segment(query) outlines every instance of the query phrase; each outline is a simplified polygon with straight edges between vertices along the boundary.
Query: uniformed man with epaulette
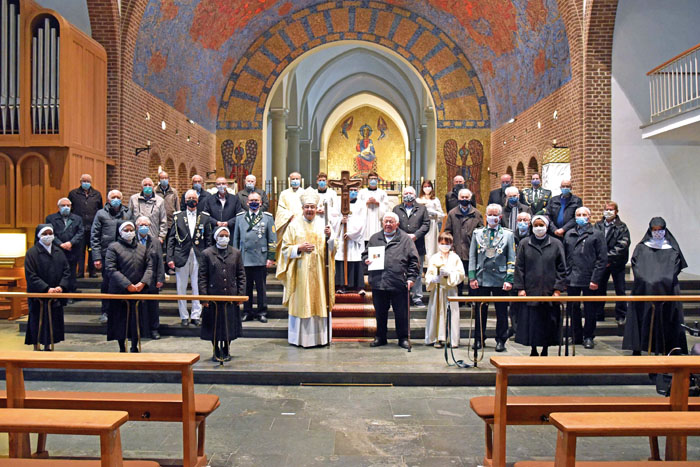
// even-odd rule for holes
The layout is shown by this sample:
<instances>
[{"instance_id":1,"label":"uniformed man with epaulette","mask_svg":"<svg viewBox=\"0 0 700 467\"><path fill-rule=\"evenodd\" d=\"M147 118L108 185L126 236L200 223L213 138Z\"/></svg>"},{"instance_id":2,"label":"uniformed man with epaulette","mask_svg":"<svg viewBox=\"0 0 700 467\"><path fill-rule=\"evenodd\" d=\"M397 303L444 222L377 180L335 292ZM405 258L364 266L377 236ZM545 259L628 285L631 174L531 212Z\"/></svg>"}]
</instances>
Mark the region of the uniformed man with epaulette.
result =
<instances>
[{"instance_id":1,"label":"uniformed man with epaulette","mask_svg":"<svg viewBox=\"0 0 700 467\"><path fill-rule=\"evenodd\" d=\"M486 209L487 226L474 231L470 247L468 278L472 296L503 296L508 295L514 281L515 261L515 252L513 231L500 225L502 214L502 206L498 204L489 204ZM497 321L496 326L496 352L506 351L505 343L508 338L508 303L498 301L495 305ZM479 348L483 345L487 312L488 305L484 303L476 314L475 348Z\"/></svg>"},{"instance_id":2,"label":"uniformed man with epaulette","mask_svg":"<svg viewBox=\"0 0 700 467\"><path fill-rule=\"evenodd\" d=\"M244 304L242 321L249 321L254 317L262 323L267 323L266 277L268 268L274 266L276 243L277 239L274 227L274 217L268 212L264 212L261 206L261 195L256 192L251 192L247 199L247 210L237 213L233 237L233 247L241 251L246 277L246 295L250 298ZM255 283L257 298L257 313L253 312L252 306L253 300L253 287Z\"/></svg>"},{"instance_id":3,"label":"uniformed man with epaulette","mask_svg":"<svg viewBox=\"0 0 700 467\"><path fill-rule=\"evenodd\" d=\"M548 203L552 195L552 191L541 187L541 180L539 174L536 173L532 175L531 182L531 188L527 188L521 191L520 202L530 207L531 213L533 215L542 214Z\"/></svg>"},{"instance_id":4,"label":"uniformed man with epaulette","mask_svg":"<svg viewBox=\"0 0 700 467\"><path fill-rule=\"evenodd\" d=\"M199 296L198 276L199 260L202 252L212 244L212 237L210 215L205 211L197 211L198 197L196 190L190 189L184 194L186 207L185 211L176 211L173 216L173 222L169 230L167 238L167 252L166 256L168 267L176 270L176 286L178 295L186 295L188 280L191 281L192 293ZM201 304L197 299L192 302L191 314L188 315L186 300L178 300L179 313L183 326L187 326L190 321L196 326L201 325Z\"/></svg>"}]
</instances>

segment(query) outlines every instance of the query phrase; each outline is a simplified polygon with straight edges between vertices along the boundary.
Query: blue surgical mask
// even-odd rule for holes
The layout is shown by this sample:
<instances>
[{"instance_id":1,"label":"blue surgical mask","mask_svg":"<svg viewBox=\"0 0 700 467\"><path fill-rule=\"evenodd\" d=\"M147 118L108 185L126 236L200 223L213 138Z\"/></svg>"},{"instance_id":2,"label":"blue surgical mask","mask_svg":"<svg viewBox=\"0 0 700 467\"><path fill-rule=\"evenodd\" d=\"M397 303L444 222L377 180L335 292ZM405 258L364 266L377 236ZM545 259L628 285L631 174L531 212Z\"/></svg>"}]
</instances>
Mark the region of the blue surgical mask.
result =
<instances>
[{"instance_id":1,"label":"blue surgical mask","mask_svg":"<svg viewBox=\"0 0 700 467\"><path fill-rule=\"evenodd\" d=\"M121 199L117 198L114 198L110 200L110 205L115 208L117 208L121 206Z\"/></svg>"},{"instance_id":2,"label":"blue surgical mask","mask_svg":"<svg viewBox=\"0 0 700 467\"><path fill-rule=\"evenodd\" d=\"M81 185L82 189L86 190L86 191L90 189L91 185L91 183L89 182L81 182Z\"/></svg>"},{"instance_id":3,"label":"blue surgical mask","mask_svg":"<svg viewBox=\"0 0 700 467\"><path fill-rule=\"evenodd\" d=\"M60 214L67 217L70 213L71 211L71 207L69 206L63 206L59 208Z\"/></svg>"},{"instance_id":4,"label":"blue surgical mask","mask_svg":"<svg viewBox=\"0 0 700 467\"><path fill-rule=\"evenodd\" d=\"M501 187L505 189L506 188L510 186L511 186L511 182L502 182L501 185Z\"/></svg>"},{"instance_id":5,"label":"blue surgical mask","mask_svg":"<svg viewBox=\"0 0 700 467\"><path fill-rule=\"evenodd\" d=\"M588 217L576 217L576 222L578 226L583 226L587 224L588 224L589 220Z\"/></svg>"},{"instance_id":6,"label":"blue surgical mask","mask_svg":"<svg viewBox=\"0 0 700 467\"><path fill-rule=\"evenodd\" d=\"M52 244L54 240L54 235L44 235L40 237L40 242L44 244L46 246L48 246Z\"/></svg>"},{"instance_id":7,"label":"blue surgical mask","mask_svg":"<svg viewBox=\"0 0 700 467\"><path fill-rule=\"evenodd\" d=\"M254 211L255 211L259 208L260 204L259 202L252 202L252 201L248 203L250 209Z\"/></svg>"},{"instance_id":8,"label":"blue surgical mask","mask_svg":"<svg viewBox=\"0 0 700 467\"><path fill-rule=\"evenodd\" d=\"M508 203L512 206L518 205L517 204L518 202L518 198L516 197L514 198L508 198Z\"/></svg>"},{"instance_id":9,"label":"blue surgical mask","mask_svg":"<svg viewBox=\"0 0 700 467\"><path fill-rule=\"evenodd\" d=\"M224 249L228 246L230 239L230 237L219 236L216 240L217 247L220 249Z\"/></svg>"},{"instance_id":10,"label":"blue surgical mask","mask_svg":"<svg viewBox=\"0 0 700 467\"><path fill-rule=\"evenodd\" d=\"M160 180L160 185L164 188L168 188L169 184L169 180L167 179L164 179Z\"/></svg>"},{"instance_id":11,"label":"blue surgical mask","mask_svg":"<svg viewBox=\"0 0 700 467\"><path fill-rule=\"evenodd\" d=\"M571 192L571 188L565 187L566 188L561 188L561 194L564 196L566 196L570 194Z\"/></svg>"},{"instance_id":12,"label":"blue surgical mask","mask_svg":"<svg viewBox=\"0 0 700 467\"><path fill-rule=\"evenodd\" d=\"M296 188L298 188L300 185L300 180L296 179L292 180L290 182L291 187Z\"/></svg>"},{"instance_id":13,"label":"blue surgical mask","mask_svg":"<svg viewBox=\"0 0 700 467\"><path fill-rule=\"evenodd\" d=\"M319 181L318 182L318 188L323 189L325 189L327 185L327 181L323 180Z\"/></svg>"},{"instance_id":14,"label":"blue surgical mask","mask_svg":"<svg viewBox=\"0 0 700 467\"><path fill-rule=\"evenodd\" d=\"M149 186L145 186L144 188L143 186L143 191L144 195L149 196L151 196L153 193L153 187Z\"/></svg>"},{"instance_id":15,"label":"blue surgical mask","mask_svg":"<svg viewBox=\"0 0 700 467\"><path fill-rule=\"evenodd\" d=\"M245 187L248 191L254 191L255 187L255 185L251 183L247 183L246 182Z\"/></svg>"},{"instance_id":16,"label":"blue surgical mask","mask_svg":"<svg viewBox=\"0 0 700 467\"><path fill-rule=\"evenodd\" d=\"M540 180L532 180L531 182L532 186L536 188L540 186L541 182Z\"/></svg>"},{"instance_id":17,"label":"blue surgical mask","mask_svg":"<svg viewBox=\"0 0 700 467\"><path fill-rule=\"evenodd\" d=\"M659 241L663 240L665 237L665 233L666 233L665 229L661 229L659 230L650 232L652 233L652 235L653 239Z\"/></svg>"},{"instance_id":18,"label":"blue surgical mask","mask_svg":"<svg viewBox=\"0 0 700 467\"><path fill-rule=\"evenodd\" d=\"M220 194L226 193L227 189L226 191L227 186L225 185L217 185L217 189Z\"/></svg>"},{"instance_id":19,"label":"blue surgical mask","mask_svg":"<svg viewBox=\"0 0 700 467\"><path fill-rule=\"evenodd\" d=\"M351 200L357 199L358 195L358 192L356 191L350 191L349 194L350 201Z\"/></svg>"},{"instance_id":20,"label":"blue surgical mask","mask_svg":"<svg viewBox=\"0 0 700 467\"><path fill-rule=\"evenodd\" d=\"M192 185L194 190L199 192L202 189L202 185L199 183L193 183L193 185Z\"/></svg>"},{"instance_id":21,"label":"blue surgical mask","mask_svg":"<svg viewBox=\"0 0 700 467\"><path fill-rule=\"evenodd\" d=\"M370 179L369 182L369 186L375 188L373 187L377 187L378 183L378 180L376 179Z\"/></svg>"},{"instance_id":22,"label":"blue surgical mask","mask_svg":"<svg viewBox=\"0 0 700 467\"><path fill-rule=\"evenodd\" d=\"M521 234L525 233L528 229L529 228L529 224L527 222L523 221L520 221L517 223L517 227L519 231Z\"/></svg>"},{"instance_id":23,"label":"blue surgical mask","mask_svg":"<svg viewBox=\"0 0 700 467\"><path fill-rule=\"evenodd\" d=\"M140 225L138 228L138 233L142 236L146 236L149 232L150 228L146 225Z\"/></svg>"}]
</instances>

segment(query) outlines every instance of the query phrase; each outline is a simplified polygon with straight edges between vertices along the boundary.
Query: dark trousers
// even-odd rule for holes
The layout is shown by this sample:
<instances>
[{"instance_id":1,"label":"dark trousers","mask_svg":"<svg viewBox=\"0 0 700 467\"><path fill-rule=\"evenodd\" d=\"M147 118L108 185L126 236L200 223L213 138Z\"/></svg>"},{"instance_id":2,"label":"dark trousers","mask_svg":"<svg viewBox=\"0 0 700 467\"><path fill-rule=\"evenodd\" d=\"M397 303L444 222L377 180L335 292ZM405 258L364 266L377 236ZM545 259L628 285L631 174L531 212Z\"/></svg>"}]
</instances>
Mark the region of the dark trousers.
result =
<instances>
[{"instance_id":1,"label":"dark trousers","mask_svg":"<svg viewBox=\"0 0 700 467\"><path fill-rule=\"evenodd\" d=\"M468 274L469 261L467 260L462 259L463 266L465 274L465 281L461 282L458 286L458 295L462 296L463 295L463 291L466 286L467 294L468 295L469 295L471 290L468 284L468 280L466 277L467 272Z\"/></svg>"},{"instance_id":2,"label":"dark trousers","mask_svg":"<svg viewBox=\"0 0 700 467\"><path fill-rule=\"evenodd\" d=\"M249 298L247 302L244 303L243 312L245 313L252 314L253 294L254 285L257 296L257 315L266 315L267 311L266 294L266 279L267 271L266 266L262 266L245 266L246 282L246 294Z\"/></svg>"},{"instance_id":3,"label":"dark trousers","mask_svg":"<svg viewBox=\"0 0 700 467\"><path fill-rule=\"evenodd\" d=\"M604 272L598 289L599 295L603 296L607 294L608 282L610 277L612 276L615 292L617 296L625 296L625 270L624 266L615 268L608 266ZM615 309L615 315L616 319L621 319L625 318L627 310L627 302L616 302ZM596 304L598 305L597 312L597 318L601 320L604 319L604 311L605 303L601 302Z\"/></svg>"},{"instance_id":4,"label":"dark trousers","mask_svg":"<svg viewBox=\"0 0 700 467\"><path fill-rule=\"evenodd\" d=\"M102 276L101 293L108 293L109 287L109 278L104 266L104 261L103 263L102 272ZM104 300L103 298L101 308L101 312L104 314L108 313L110 307L109 300Z\"/></svg>"},{"instance_id":5,"label":"dark trousers","mask_svg":"<svg viewBox=\"0 0 700 467\"><path fill-rule=\"evenodd\" d=\"M372 295L373 303L375 308L377 325L377 330L376 337L382 340L386 340L387 336L387 330L388 312L390 307L392 308L395 316L395 323L397 336L399 340L408 338L408 291L405 286L397 289L385 290L372 289Z\"/></svg>"},{"instance_id":6,"label":"dark trousers","mask_svg":"<svg viewBox=\"0 0 700 467\"><path fill-rule=\"evenodd\" d=\"M83 276L85 272L85 260L86 252L87 250L88 262L88 273L91 274L95 272L95 268L93 262L92 255L92 251L90 247L89 231L88 229L87 238L83 240L81 244L76 246L75 250L77 254L77 271L78 276Z\"/></svg>"},{"instance_id":7,"label":"dark trousers","mask_svg":"<svg viewBox=\"0 0 700 467\"><path fill-rule=\"evenodd\" d=\"M494 304L496 311L496 316L497 320L495 341L505 343L507 339L508 323L508 303L504 302L499 302ZM485 332L486 323L487 319L488 303L483 303L480 307L480 312L476 313L475 324L475 331L474 335L476 341L480 341ZM481 286L476 289L470 289L470 295L475 297L484 296L506 296L510 293L505 291L500 287L485 287Z\"/></svg>"},{"instance_id":8,"label":"dark trousers","mask_svg":"<svg viewBox=\"0 0 700 467\"><path fill-rule=\"evenodd\" d=\"M582 319L580 302L567 302L567 312L572 320L574 343L582 343L582 339L595 337L597 304L594 302L585 302L583 308L583 316L585 319L585 324L582 325ZM579 287L569 286L566 293L570 296L593 296L597 294L597 291L590 290L588 287ZM566 337L571 337L571 329Z\"/></svg>"},{"instance_id":9,"label":"dark trousers","mask_svg":"<svg viewBox=\"0 0 700 467\"><path fill-rule=\"evenodd\" d=\"M142 331L150 335L153 331L157 331L159 327L159 300L148 300L142 302L141 309L142 316L141 320L144 325L142 327ZM147 293L152 294L159 294L160 290L154 286L149 289Z\"/></svg>"},{"instance_id":10,"label":"dark trousers","mask_svg":"<svg viewBox=\"0 0 700 467\"><path fill-rule=\"evenodd\" d=\"M71 256L66 255L67 260L69 265L70 272L69 285L69 289L65 292L74 292L76 289L76 285L77 281L76 277L77 259L77 255L69 255Z\"/></svg>"}]
</instances>

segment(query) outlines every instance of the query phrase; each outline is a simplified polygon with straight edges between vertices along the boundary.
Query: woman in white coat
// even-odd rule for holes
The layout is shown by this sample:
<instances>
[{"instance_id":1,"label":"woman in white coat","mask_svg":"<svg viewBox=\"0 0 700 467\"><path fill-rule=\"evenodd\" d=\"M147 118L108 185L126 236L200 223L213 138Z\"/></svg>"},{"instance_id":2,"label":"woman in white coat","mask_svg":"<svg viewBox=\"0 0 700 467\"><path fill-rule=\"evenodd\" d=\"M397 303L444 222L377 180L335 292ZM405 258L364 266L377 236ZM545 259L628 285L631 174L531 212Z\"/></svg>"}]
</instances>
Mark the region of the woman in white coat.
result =
<instances>
[{"instance_id":1,"label":"woman in white coat","mask_svg":"<svg viewBox=\"0 0 700 467\"><path fill-rule=\"evenodd\" d=\"M432 256L438 252L438 238L440 231L440 223L445 216L442 209L440 200L435 195L432 182L426 179L421 186L420 196L416 200L416 202L426 207L430 220L430 227L428 232L425 236L426 258L429 260Z\"/></svg>"},{"instance_id":2,"label":"woman in white coat","mask_svg":"<svg viewBox=\"0 0 700 467\"><path fill-rule=\"evenodd\" d=\"M452 250L453 238L450 233L441 233L438 238L438 244L439 252L430 257L425 279L430 296L426 319L426 326L425 341L426 345L433 345L437 348L442 348L446 341L446 331L448 296L458 296L457 286L464 281L465 273L463 264L459 256ZM451 310L450 333L450 345L454 348L459 347L460 331L460 323L459 304L454 302L449 304Z\"/></svg>"}]
</instances>

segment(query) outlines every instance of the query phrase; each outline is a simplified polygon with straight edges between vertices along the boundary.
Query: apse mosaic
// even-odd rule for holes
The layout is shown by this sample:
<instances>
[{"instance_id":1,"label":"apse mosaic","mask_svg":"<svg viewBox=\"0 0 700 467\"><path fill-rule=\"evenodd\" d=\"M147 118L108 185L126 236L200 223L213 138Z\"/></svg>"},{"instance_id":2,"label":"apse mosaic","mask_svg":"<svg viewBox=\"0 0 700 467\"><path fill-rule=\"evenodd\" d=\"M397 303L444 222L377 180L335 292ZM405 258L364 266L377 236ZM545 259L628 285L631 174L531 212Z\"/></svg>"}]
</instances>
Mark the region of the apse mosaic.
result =
<instances>
[{"instance_id":1,"label":"apse mosaic","mask_svg":"<svg viewBox=\"0 0 700 467\"><path fill-rule=\"evenodd\" d=\"M382 2L365 0L324 2L313 0L150 0L143 16L135 50L133 78L140 85L213 132L216 128L223 96L235 97L234 105L250 106L251 117L225 129L252 129L261 116L259 106L260 96L266 96L274 81L269 77L277 74L301 53L323 43L347 39L368 40L394 49L414 64L433 94L443 101L455 101L449 106L458 118L445 114L438 117L446 128L456 127L471 128L497 127L555 90L570 79L570 64L565 28L554 0L393 0ZM464 55L464 64L453 59ZM231 87L232 78L241 86ZM259 54L245 57L252 50ZM477 108L477 115L468 113Z\"/></svg>"}]
</instances>

